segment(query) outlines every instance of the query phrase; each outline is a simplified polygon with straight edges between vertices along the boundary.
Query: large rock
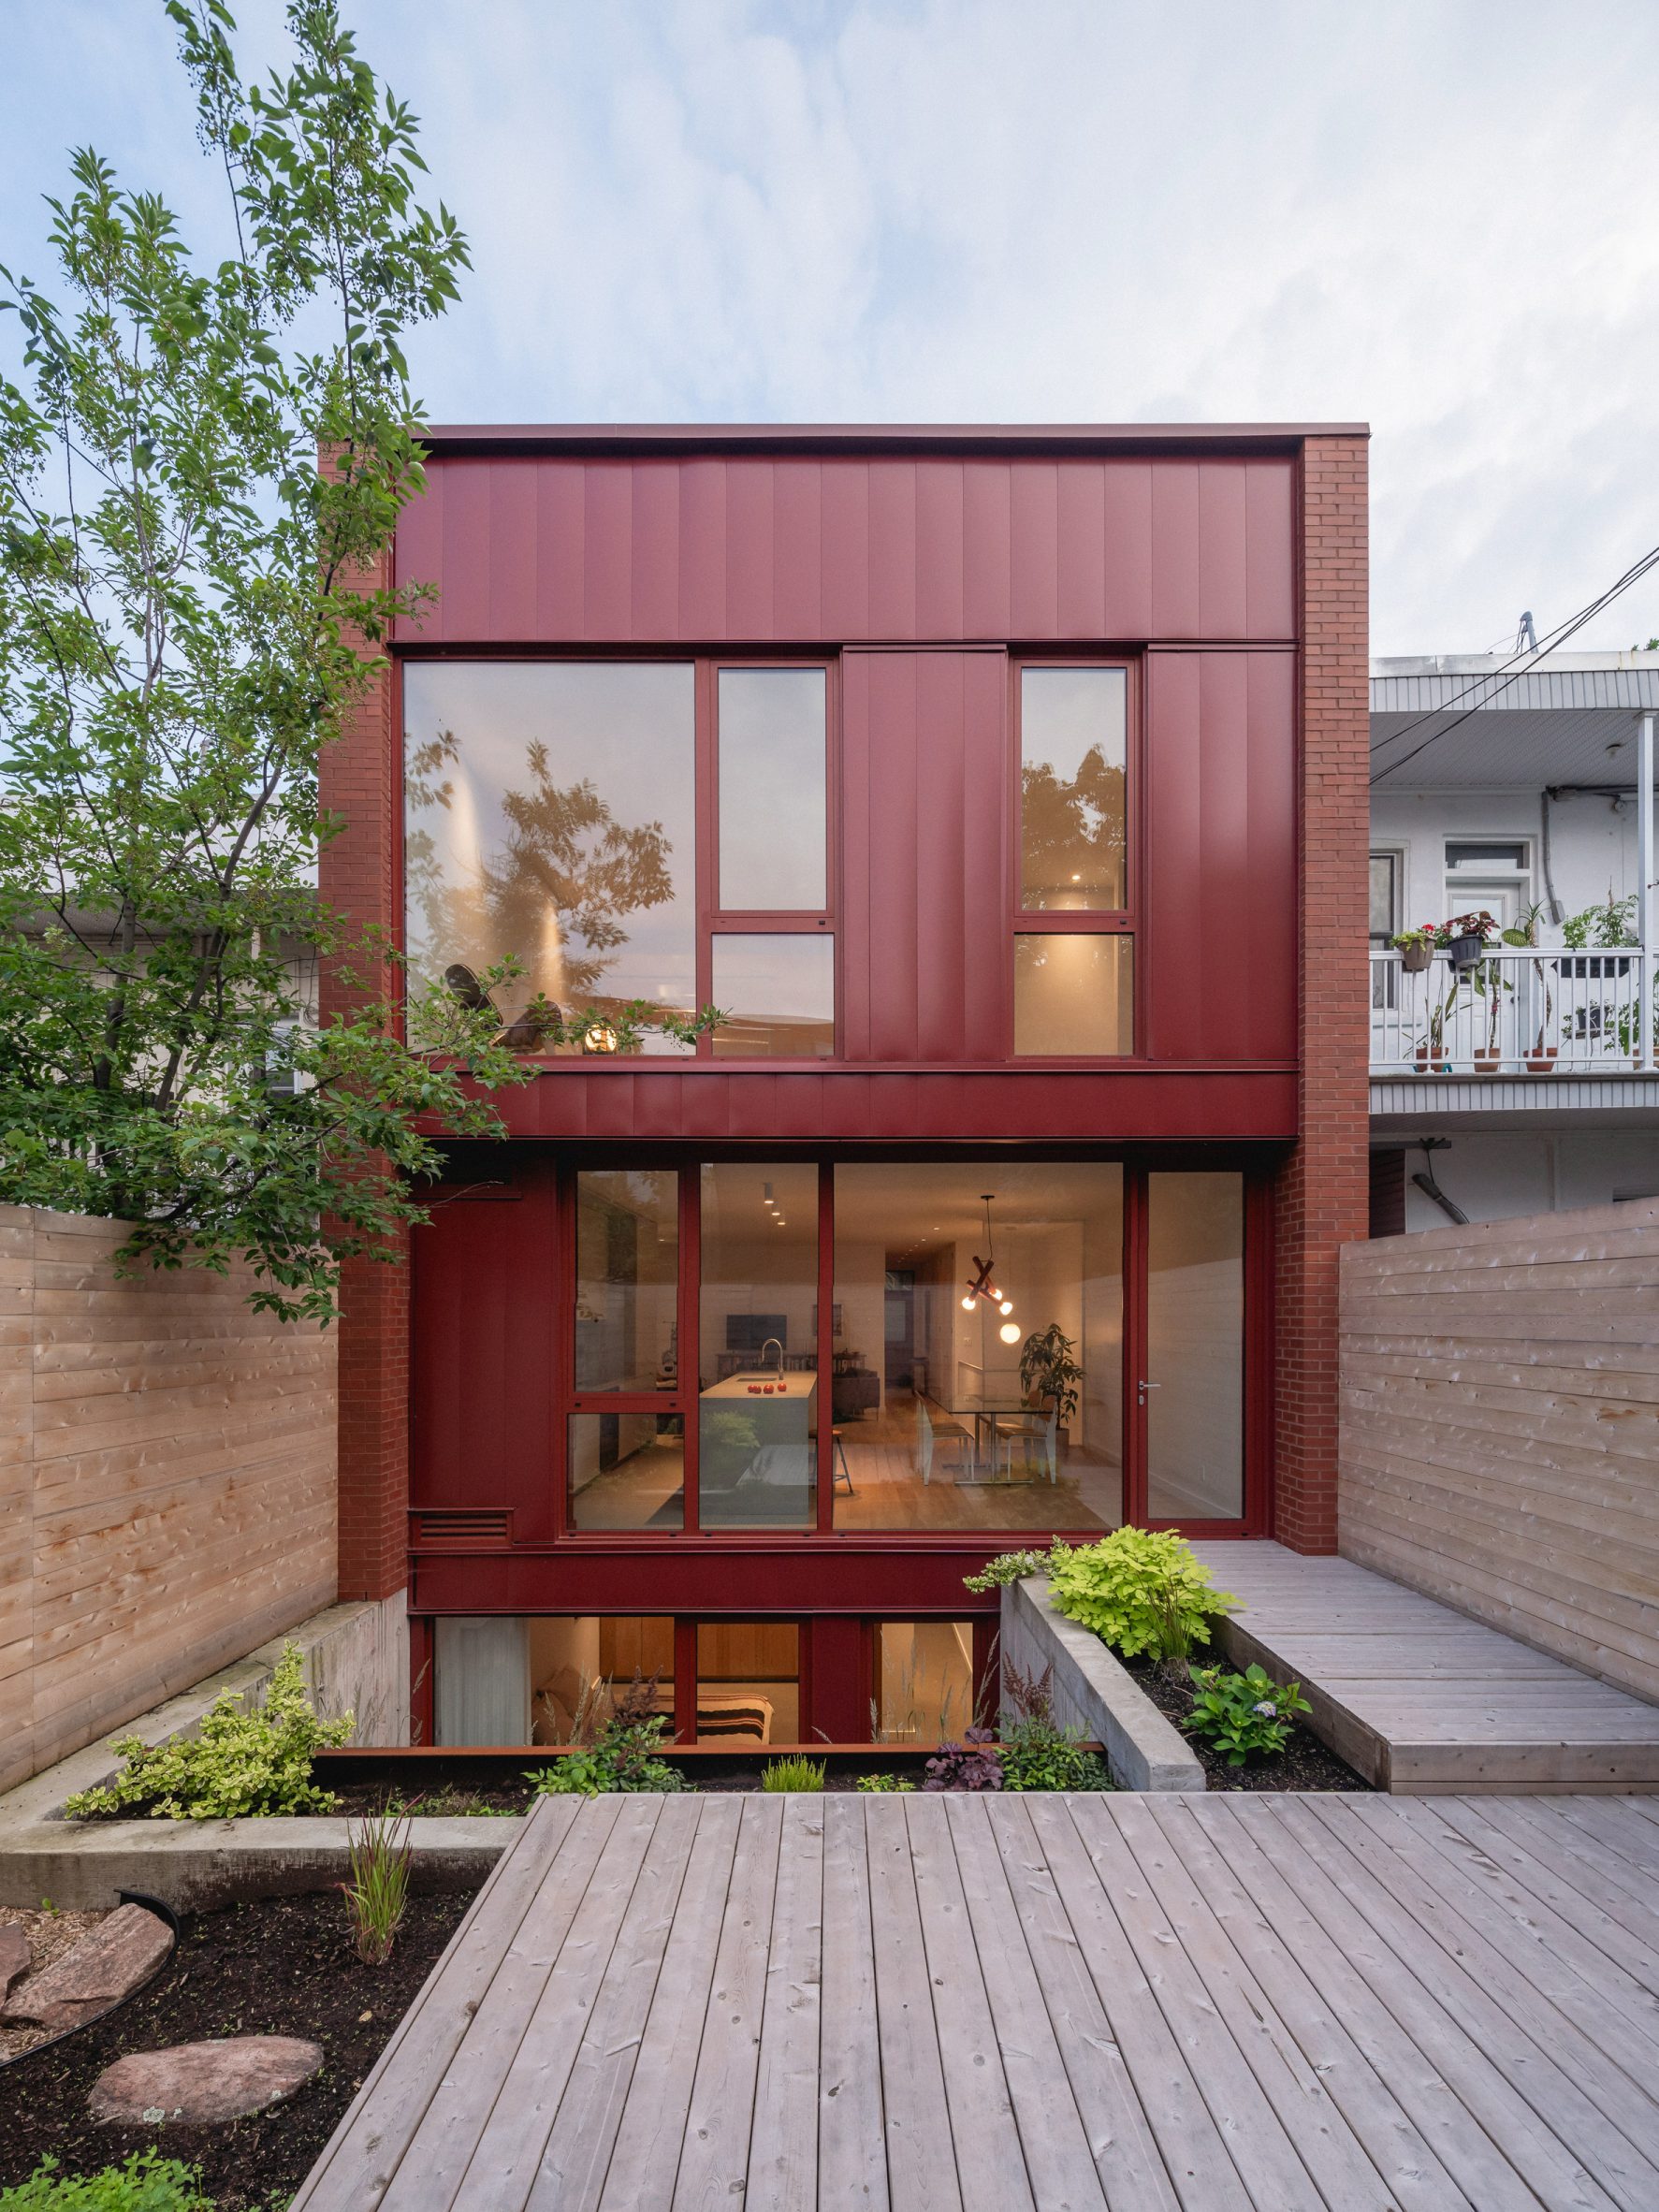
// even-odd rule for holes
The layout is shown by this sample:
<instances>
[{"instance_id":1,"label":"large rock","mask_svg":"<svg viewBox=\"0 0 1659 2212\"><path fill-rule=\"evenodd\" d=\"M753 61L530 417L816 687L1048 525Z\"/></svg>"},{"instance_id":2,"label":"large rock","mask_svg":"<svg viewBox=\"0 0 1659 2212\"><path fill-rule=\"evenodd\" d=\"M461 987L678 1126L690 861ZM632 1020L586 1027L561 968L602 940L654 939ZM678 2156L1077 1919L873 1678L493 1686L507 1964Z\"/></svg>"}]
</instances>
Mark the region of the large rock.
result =
<instances>
[{"instance_id":1,"label":"large rock","mask_svg":"<svg viewBox=\"0 0 1659 2212\"><path fill-rule=\"evenodd\" d=\"M163 1920L134 1903L119 1907L50 1966L14 1991L0 2008L0 2020L41 2025L53 2030L71 2028L99 2016L145 1981L171 1949L172 1932Z\"/></svg>"},{"instance_id":2,"label":"large rock","mask_svg":"<svg viewBox=\"0 0 1659 2212\"><path fill-rule=\"evenodd\" d=\"M321 2068L324 2053L315 2042L283 2036L252 2036L189 2044L124 2057L105 2069L93 2085L88 2104L95 2120L123 2124L208 2124L230 2121L266 2108L291 2095Z\"/></svg>"},{"instance_id":3,"label":"large rock","mask_svg":"<svg viewBox=\"0 0 1659 2212\"><path fill-rule=\"evenodd\" d=\"M8 1994L12 1986L29 1969L32 1955L30 1943L24 1928L17 1923L2 1923L0 1927L0 2001Z\"/></svg>"}]
</instances>

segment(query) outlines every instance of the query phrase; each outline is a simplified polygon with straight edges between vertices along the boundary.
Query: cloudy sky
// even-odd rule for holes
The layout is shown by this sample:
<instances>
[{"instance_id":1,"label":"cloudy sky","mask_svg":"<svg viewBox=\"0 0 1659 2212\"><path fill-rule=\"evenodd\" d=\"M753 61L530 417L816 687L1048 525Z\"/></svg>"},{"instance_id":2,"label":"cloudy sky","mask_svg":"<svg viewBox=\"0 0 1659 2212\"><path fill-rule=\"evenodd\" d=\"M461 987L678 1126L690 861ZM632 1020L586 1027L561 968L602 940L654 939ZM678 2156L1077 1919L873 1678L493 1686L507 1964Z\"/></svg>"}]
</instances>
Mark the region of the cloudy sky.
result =
<instances>
[{"instance_id":1,"label":"cloudy sky","mask_svg":"<svg viewBox=\"0 0 1659 2212\"><path fill-rule=\"evenodd\" d=\"M1546 629L1570 616L1659 539L1659 7L1651 0L344 0L366 53L420 113L432 180L472 236L474 269L460 307L415 343L416 379L435 420L1369 420L1374 431L1374 650L1474 651L1510 642L1522 606ZM0 263L49 275L38 193L60 186L65 146L91 141L133 182L162 190L205 237L216 208L160 0L0 0L7 65L0 90ZM1618 648L1659 632L1659 572L1578 641ZM279 0L239 0L249 57L281 51Z\"/></svg>"}]
</instances>

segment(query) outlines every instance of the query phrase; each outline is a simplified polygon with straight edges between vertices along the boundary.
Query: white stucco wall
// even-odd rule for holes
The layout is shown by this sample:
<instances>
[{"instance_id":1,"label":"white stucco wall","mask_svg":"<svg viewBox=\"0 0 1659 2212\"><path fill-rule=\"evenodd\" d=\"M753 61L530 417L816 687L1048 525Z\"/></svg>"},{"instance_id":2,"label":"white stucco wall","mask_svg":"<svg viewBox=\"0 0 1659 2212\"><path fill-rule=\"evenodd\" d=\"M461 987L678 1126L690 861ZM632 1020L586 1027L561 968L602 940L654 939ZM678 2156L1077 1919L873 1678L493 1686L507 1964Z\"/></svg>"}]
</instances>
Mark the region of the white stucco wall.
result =
<instances>
[{"instance_id":1,"label":"white stucco wall","mask_svg":"<svg viewBox=\"0 0 1659 2212\"><path fill-rule=\"evenodd\" d=\"M1403 922L1405 927L1445 919L1449 911L1445 862L1446 839L1528 840L1535 898L1543 899L1540 794L1524 792L1428 791L1374 793L1371 820L1372 851L1393 850L1403 853ZM1623 897L1637 888L1636 823L1633 801L1622 801L1617 808L1606 796L1564 795L1552 803L1550 810L1551 871L1556 894L1568 915L1606 900L1610 886L1615 897ZM1540 941L1559 942L1556 933L1545 929Z\"/></svg>"},{"instance_id":2,"label":"white stucco wall","mask_svg":"<svg viewBox=\"0 0 1659 2212\"><path fill-rule=\"evenodd\" d=\"M1591 1130L1583 1132L1533 1132L1512 1135L1477 1131L1463 1134L1450 1131L1448 1145L1433 1153L1433 1171L1441 1188L1474 1222L1488 1221L1608 1204L1620 1198L1659 1194L1659 1130ZM1426 1165L1420 1148L1407 1149L1406 1228L1409 1232L1446 1226L1448 1216L1408 1180Z\"/></svg>"}]
</instances>

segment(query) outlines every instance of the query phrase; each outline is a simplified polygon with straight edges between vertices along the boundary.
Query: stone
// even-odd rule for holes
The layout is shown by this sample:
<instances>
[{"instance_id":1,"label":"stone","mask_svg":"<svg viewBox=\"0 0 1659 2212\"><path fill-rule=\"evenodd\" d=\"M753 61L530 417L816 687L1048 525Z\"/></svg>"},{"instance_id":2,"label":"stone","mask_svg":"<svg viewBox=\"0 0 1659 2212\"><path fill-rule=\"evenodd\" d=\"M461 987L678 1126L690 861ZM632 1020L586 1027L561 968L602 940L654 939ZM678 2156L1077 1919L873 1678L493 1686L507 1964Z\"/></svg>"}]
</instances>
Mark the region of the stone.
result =
<instances>
[{"instance_id":1,"label":"stone","mask_svg":"<svg viewBox=\"0 0 1659 2212\"><path fill-rule=\"evenodd\" d=\"M145 1981L171 1950L172 1933L166 1921L134 1903L119 1907L64 1955L12 1993L0 2007L0 2021L36 2024L55 2030L72 2028L101 2015Z\"/></svg>"},{"instance_id":2,"label":"stone","mask_svg":"<svg viewBox=\"0 0 1659 2212\"><path fill-rule=\"evenodd\" d=\"M269 2107L292 2095L322 2067L324 2054L316 2042L284 2036L250 2036L187 2044L124 2057L101 2072L89 2094L89 2110L95 2120L110 2124L213 2124L228 2122Z\"/></svg>"},{"instance_id":3,"label":"stone","mask_svg":"<svg viewBox=\"0 0 1659 2212\"><path fill-rule=\"evenodd\" d=\"M32 1954L26 1929L18 1923L0 1923L0 2001L8 1994L13 1985L28 1972Z\"/></svg>"}]
</instances>

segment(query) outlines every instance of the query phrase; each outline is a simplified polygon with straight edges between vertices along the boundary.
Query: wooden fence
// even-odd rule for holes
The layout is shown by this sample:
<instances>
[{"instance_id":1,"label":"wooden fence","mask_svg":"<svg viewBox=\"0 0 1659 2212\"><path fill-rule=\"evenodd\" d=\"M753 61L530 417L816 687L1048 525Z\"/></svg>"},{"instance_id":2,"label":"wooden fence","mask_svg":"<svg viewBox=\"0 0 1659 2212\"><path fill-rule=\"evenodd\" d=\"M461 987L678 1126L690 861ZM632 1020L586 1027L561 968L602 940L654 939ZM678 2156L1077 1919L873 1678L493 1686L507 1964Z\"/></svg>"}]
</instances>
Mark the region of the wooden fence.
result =
<instances>
[{"instance_id":1,"label":"wooden fence","mask_svg":"<svg viewBox=\"0 0 1659 2212\"><path fill-rule=\"evenodd\" d=\"M116 1278L109 1262L124 1233L119 1223L0 1207L0 1787L8 1786L94 1739L332 1602L336 1589L336 1357L332 1332L282 1326L245 1304L248 1278L190 1272Z\"/></svg>"},{"instance_id":2,"label":"wooden fence","mask_svg":"<svg viewBox=\"0 0 1659 2212\"><path fill-rule=\"evenodd\" d=\"M1623 1686L1659 1700L1659 1201L1585 1210L1350 1244L1342 1254L1342 1361L1339 1538L1341 1552Z\"/></svg>"}]
</instances>

